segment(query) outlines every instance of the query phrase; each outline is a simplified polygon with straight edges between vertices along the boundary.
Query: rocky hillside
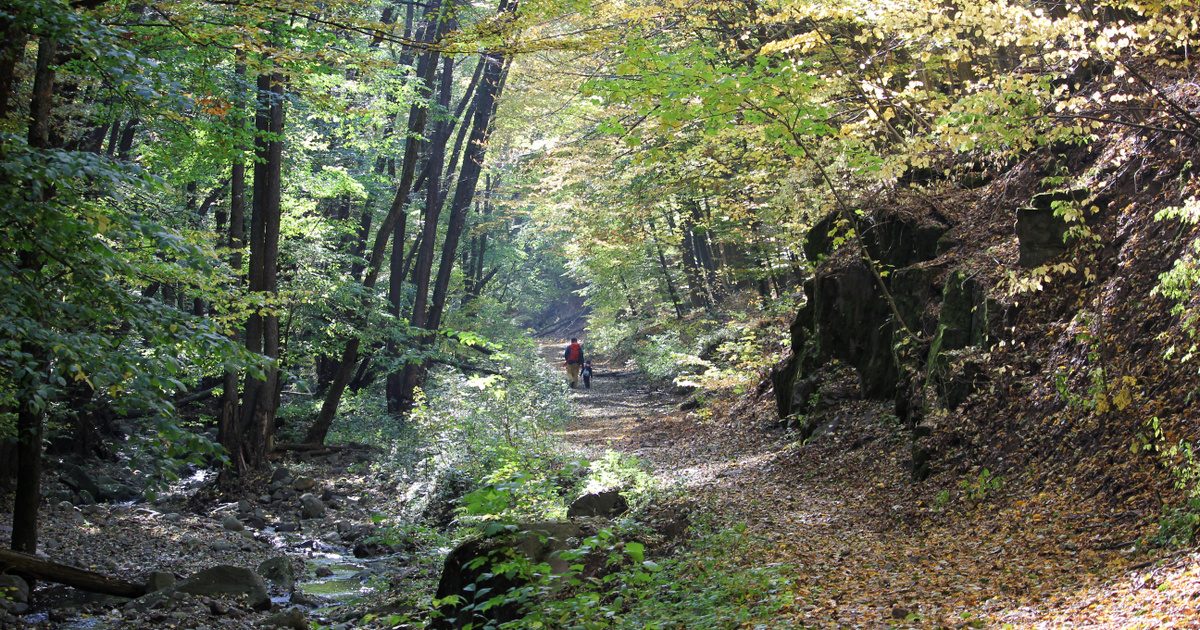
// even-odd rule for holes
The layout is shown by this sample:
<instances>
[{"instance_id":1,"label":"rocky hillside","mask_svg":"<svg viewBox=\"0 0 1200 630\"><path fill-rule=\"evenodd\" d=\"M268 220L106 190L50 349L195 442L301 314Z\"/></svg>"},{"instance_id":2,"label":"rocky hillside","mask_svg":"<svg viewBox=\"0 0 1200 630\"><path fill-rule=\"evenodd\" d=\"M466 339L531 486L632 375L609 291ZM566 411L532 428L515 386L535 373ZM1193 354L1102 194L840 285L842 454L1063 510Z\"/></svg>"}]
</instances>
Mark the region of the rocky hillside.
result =
<instances>
[{"instance_id":1,"label":"rocky hillside","mask_svg":"<svg viewBox=\"0 0 1200 630\"><path fill-rule=\"evenodd\" d=\"M1043 147L1011 163L984 166L952 162L910 176L860 218L831 213L808 233L804 251L819 267L803 288L807 299L791 324L791 355L771 373L778 414L806 435L818 427L840 365L855 369L862 398L895 400L895 414L911 435L910 471L916 481L947 470L956 474L987 468L990 474L1023 479L1029 488L1056 486L1098 502L1129 521L1144 524L1176 501L1175 482L1190 463L1171 453L1170 446L1198 436L1188 409L1198 383L1195 370L1179 359L1190 342L1184 314L1158 290L1160 276L1193 250L1194 226L1158 213L1182 205L1197 192L1192 170L1193 138L1165 129L1165 122L1149 118L1136 124L1106 125L1090 144ZM1198 100L1194 85L1176 82L1163 98L1194 105Z\"/></svg>"}]
</instances>

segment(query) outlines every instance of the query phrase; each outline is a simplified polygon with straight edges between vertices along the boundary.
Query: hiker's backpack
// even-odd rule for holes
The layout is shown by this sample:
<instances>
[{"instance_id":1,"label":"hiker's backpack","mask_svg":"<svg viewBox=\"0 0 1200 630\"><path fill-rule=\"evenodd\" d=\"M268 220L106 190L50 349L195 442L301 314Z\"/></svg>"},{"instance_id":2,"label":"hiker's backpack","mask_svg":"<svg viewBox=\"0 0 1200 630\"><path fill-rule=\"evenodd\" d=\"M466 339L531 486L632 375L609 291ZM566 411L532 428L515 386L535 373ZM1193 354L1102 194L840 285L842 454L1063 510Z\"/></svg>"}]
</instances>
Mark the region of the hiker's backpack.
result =
<instances>
[{"instance_id":1,"label":"hiker's backpack","mask_svg":"<svg viewBox=\"0 0 1200 630\"><path fill-rule=\"evenodd\" d=\"M568 346L566 356L566 360L570 363L579 362L582 356L582 350L579 344L575 343Z\"/></svg>"}]
</instances>

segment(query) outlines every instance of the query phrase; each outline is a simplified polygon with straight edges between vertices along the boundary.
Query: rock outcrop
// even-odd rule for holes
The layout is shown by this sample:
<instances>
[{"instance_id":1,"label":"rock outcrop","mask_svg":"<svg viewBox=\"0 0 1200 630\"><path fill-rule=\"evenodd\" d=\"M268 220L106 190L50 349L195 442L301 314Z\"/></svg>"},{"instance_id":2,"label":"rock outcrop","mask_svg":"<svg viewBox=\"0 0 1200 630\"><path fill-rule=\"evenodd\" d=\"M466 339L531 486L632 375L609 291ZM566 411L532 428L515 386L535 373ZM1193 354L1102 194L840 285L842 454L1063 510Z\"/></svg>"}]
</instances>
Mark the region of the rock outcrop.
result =
<instances>
[{"instance_id":1,"label":"rock outcrop","mask_svg":"<svg viewBox=\"0 0 1200 630\"><path fill-rule=\"evenodd\" d=\"M562 552L572 548L572 540L584 535L581 527L573 523L550 522L515 525L492 536L472 539L461 544L447 556L436 594L437 600L457 596L457 602L447 604L442 608L443 618L435 620L433 627L442 628L489 627L518 619L521 611L521 600L507 597L530 581L530 568L536 565L547 565L552 573L561 574L569 569L571 562L561 557Z\"/></svg>"}]
</instances>

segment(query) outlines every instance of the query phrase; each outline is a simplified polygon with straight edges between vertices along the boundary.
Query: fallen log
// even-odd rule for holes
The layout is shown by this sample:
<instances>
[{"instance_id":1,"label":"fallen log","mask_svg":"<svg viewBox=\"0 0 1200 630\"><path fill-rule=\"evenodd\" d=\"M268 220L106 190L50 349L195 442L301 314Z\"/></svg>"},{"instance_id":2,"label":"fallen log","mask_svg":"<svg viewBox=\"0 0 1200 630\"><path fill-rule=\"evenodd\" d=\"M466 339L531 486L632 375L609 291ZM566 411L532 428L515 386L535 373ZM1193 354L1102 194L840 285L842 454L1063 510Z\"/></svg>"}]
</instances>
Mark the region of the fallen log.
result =
<instances>
[{"instance_id":1,"label":"fallen log","mask_svg":"<svg viewBox=\"0 0 1200 630\"><path fill-rule=\"evenodd\" d=\"M85 591L130 598L136 598L147 593L147 586L126 581L72 566L55 562L25 553L0 549L0 568L16 573L27 575L34 578L66 585Z\"/></svg>"}]
</instances>

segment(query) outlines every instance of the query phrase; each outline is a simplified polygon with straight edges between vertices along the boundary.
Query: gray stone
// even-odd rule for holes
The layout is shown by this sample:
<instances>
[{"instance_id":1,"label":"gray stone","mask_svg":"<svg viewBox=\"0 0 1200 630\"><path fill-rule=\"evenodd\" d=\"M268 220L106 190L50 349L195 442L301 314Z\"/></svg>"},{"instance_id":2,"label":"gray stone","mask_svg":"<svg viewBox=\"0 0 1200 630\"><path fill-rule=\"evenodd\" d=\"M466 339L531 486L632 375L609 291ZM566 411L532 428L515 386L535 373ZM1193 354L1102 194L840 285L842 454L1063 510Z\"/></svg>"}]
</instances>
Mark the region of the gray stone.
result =
<instances>
[{"instance_id":1,"label":"gray stone","mask_svg":"<svg viewBox=\"0 0 1200 630\"><path fill-rule=\"evenodd\" d=\"M282 556L278 556L266 560L259 564L257 570L258 574L284 591L290 591L294 588L295 580L294 569L289 558Z\"/></svg>"},{"instance_id":2,"label":"gray stone","mask_svg":"<svg viewBox=\"0 0 1200 630\"><path fill-rule=\"evenodd\" d=\"M73 464L64 462L59 466L64 475L64 482L82 496L85 491L90 497L94 498L100 495L100 488L96 481L85 471L80 466Z\"/></svg>"},{"instance_id":3,"label":"gray stone","mask_svg":"<svg viewBox=\"0 0 1200 630\"><path fill-rule=\"evenodd\" d=\"M217 541L210 546L213 551L222 552L235 551L238 547L230 542L224 541Z\"/></svg>"},{"instance_id":4,"label":"gray stone","mask_svg":"<svg viewBox=\"0 0 1200 630\"><path fill-rule=\"evenodd\" d=\"M520 603L512 602L497 606L481 606L484 601L525 585L528 579L504 571L492 570L495 564L509 562L517 553L535 564L546 563L554 574L560 574L568 570L571 564L560 557L561 552L571 548L570 541L582 535L580 527L572 523L517 524L515 531L508 531L492 537L470 539L456 547L446 558L436 594L436 599L445 600L452 595L458 595L439 611L447 618L455 618L454 623L446 627L492 627L517 619L520 613Z\"/></svg>"},{"instance_id":5,"label":"gray stone","mask_svg":"<svg viewBox=\"0 0 1200 630\"><path fill-rule=\"evenodd\" d=\"M262 504L266 504L271 502L272 498L269 494L263 494L258 497L258 502Z\"/></svg>"},{"instance_id":6,"label":"gray stone","mask_svg":"<svg viewBox=\"0 0 1200 630\"><path fill-rule=\"evenodd\" d=\"M333 576L334 574L333 570L326 566L320 566L315 569L314 574L316 577L320 578Z\"/></svg>"},{"instance_id":7,"label":"gray stone","mask_svg":"<svg viewBox=\"0 0 1200 630\"><path fill-rule=\"evenodd\" d=\"M309 626L307 618L302 610L298 608L293 608L276 613L268 617L261 622L262 627L290 628L296 630L307 630Z\"/></svg>"},{"instance_id":8,"label":"gray stone","mask_svg":"<svg viewBox=\"0 0 1200 630\"><path fill-rule=\"evenodd\" d=\"M243 531L244 526L240 520L234 515L227 515L222 521L222 527L226 530L238 532Z\"/></svg>"},{"instance_id":9,"label":"gray stone","mask_svg":"<svg viewBox=\"0 0 1200 630\"><path fill-rule=\"evenodd\" d=\"M156 592L170 587L176 584L176 578L172 573L163 571L154 571L148 577L146 583L148 592Z\"/></svg>"},{"instance_id":10,"label":"gray stone","mask_svg":"<svg viewBox=\"0 0 1200 630\"><path fill-rule=\"evenodd\" d=\"M237 511L242 514L249 513L253 508L253 507L249 500L243 499L238 501L237 506Z\"/></svg>"},{"instance_id":11,"label":"gray stone","mask_svg":"<svg viewBox=\"0 0 1200 630\"><path fill-rule=\"evenodd\" d=\"M273 472L270 481L272 483L279 483L289 481L292 477L290 471L283 467L278 467Z\"/></svg>"},{"instance_id":12,"label":"gray stone","mask_svg":"<svg viewBox=\"0 0 1200 630\"><path fill-rule=\"evenodd\" d=\"M100 501L114 502L134 501L141 498L140 492L128 485L109 477L101 477L98 481L100 491L97 497Z\"/></svg>"},{"instance_id":13,"label":"gray stone","mask_svg":"<svg viewBox=\"0 0 1200 630\"><path fill-rule=\"evenodd\" d=\"M174 590L181 593L209 596L231 595L245 599L252 608L265 609L270 607L271 602L264 580L256 573L246 568L227 565L220 565L196 573L177 585Z\"/></svg>"},{"instance_id":14,"label":"gray stone","mask_svg":"<svg viewBox=\"0 0 1200 630\"><path fill-rule=\"evenodd\" d=\"M281 521L275 528L277 532L286 533L296 532L300 530L300 525L294 521Z\"/></svg>"},{"instance_id":15,"label":"gray stone","mask_svg":"<svg viewBox=\"0 0 1200 630\"><path fill-rule=\"evenodd\" d=\"M626 498L616 489L594 493L586 494L573 501L568 510L568 518L591 517L599 517L610 518L619 516L627 511L629 507Z\"/></svg>"},{"instance_id":16,"label":"gray stone","mask_svg":"<svg viewBox=\"0 0 1200 630\"><path fill-rule=\"evenodd\" d=\"M21 577L13 575L0 575L0 600L11 602L15 604L27 604L29 601L30 592L28 584Z\"/></svg>"},{"instance_id":17,"label":"gray stone","mask_svg":"<svg viewBox=\"0 0 1200 630\"><path fill-rule=\"evenodd\" d=\"M311 519L320 518L325 515L326 507L322 501L314 495L310 493L306 493L300 497L301 513L301 517L305 519Z\"/></svg>"},{"instance_id":18,"label":"gray stone","mask_svg":"<svg viewBox=\"0 0 1200 630\"><path fill-rule=\"evenodd\" d=\"M316 480L310 477L297 477L292 483L292 488L298 491L304 492L315 488L317 484Z\"/></svg>"}]
</instances>

